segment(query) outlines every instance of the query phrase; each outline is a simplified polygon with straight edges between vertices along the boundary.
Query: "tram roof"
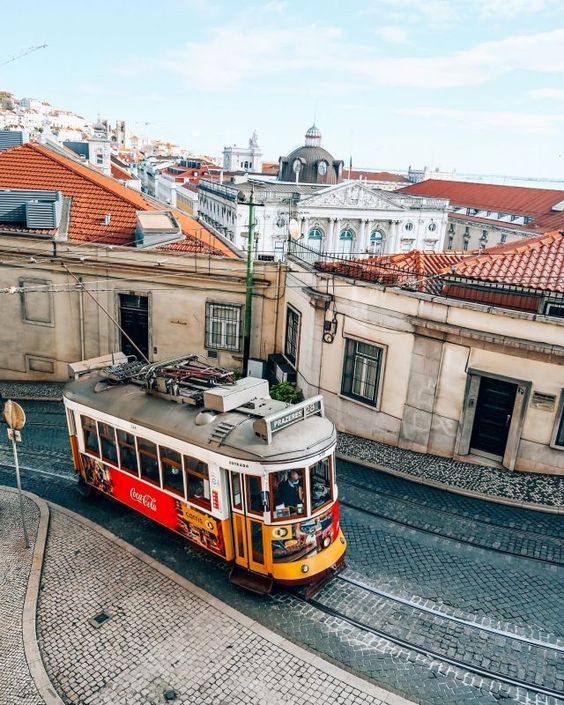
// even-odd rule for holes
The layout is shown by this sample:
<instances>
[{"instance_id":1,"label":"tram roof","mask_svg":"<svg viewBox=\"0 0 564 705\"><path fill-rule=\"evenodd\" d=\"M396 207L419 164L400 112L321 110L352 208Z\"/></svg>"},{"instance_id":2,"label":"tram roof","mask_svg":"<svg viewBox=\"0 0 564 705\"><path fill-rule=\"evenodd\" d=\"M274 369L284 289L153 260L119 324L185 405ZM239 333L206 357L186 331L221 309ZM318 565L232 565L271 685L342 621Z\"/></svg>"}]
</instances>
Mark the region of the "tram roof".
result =
<instances>
[{"instance_id":1,"label":"tram roof","mask_svg":"<svg viewBox=\"0 0 564 705\"><path fill-rule=\"evenodd\" d=\"M197 425L194 420L203 407L196 407L150 393L144 388L135 384L121 384L107 387L101 391L95 391L96 384L106 380L100 373L89 373L69 382L63 392L66 399L96 411L229 457L256 462L292 462L322 453L336 441L335 426L327 417L312 415L276 432L269 444L254 433L253 424L258 417L251 412L238 408L231 411L216 414L208 424ZM221 442L211 438L220 431L219 426L226 424L233 426ZM279 410L292 407L282 402L268 399L271 408Z\"/></svg>"}]
</instances>

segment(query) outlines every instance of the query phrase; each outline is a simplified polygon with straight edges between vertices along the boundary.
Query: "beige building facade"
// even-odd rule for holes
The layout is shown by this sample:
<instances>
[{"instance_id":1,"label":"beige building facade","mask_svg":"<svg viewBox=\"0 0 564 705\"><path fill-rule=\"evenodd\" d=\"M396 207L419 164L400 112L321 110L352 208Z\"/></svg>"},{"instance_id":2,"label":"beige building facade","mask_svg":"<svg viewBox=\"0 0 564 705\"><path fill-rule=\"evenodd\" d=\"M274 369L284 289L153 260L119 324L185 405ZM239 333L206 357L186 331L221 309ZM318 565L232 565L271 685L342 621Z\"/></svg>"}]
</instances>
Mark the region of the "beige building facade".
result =
<instances>
[{"instance_id":1,"label":"beige building facade","mask_svg":"<svg viewBox=\"0 0 564 705\"><path fill-rule=\"evenodd\" d=\"M500 465L509 469L556 474L564 474L564 320L400 290L319 273L294 260L288 278L283 346L285 357L295 365L298 385L306 395L324 393L327 415L335 421L339 430L416 451Z\"/></svg>"},{"instance_id":2,"label":"beige building facade","mask_svg":"<svg viewBox=\"0 0 564 705\"><path fill-rule=\"evenodd\" d=\"M211 364L241 369L242 363L246 264L240 260L159 250L140 250L62 243L32 241L3 235L0 247L0 326L0 378L7 380L66 380L68 363L121 350L140 359L160 360L195 352ZM283 326L279 315L284 274L277 263L256 263L253 303L253 333L251 339L251 357L265 358L276 346Z\"/></svg>"}]
</instances>

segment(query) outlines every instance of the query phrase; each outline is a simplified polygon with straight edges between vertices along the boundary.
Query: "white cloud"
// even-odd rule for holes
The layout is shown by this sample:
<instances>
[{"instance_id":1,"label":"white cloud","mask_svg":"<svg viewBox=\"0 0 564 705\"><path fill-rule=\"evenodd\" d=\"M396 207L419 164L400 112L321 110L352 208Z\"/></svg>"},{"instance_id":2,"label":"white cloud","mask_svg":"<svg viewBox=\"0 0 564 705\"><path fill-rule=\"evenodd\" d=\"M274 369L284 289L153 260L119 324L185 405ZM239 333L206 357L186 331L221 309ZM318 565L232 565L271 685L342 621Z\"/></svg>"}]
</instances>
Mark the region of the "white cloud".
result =
<instances>
[{"instance_id":1,"label":"white cloud","mask_svg":"<svg viewBox=\"0 0 564 705\"><path fill-rule=\"evenodd\" d=\"M553 134L564 122L564 114L548 115L536 113L526 113L503 111L480 111L449 109L426 107L404 109L397 112L403 115L431 120L440 125L451 125L455 122L462 130L477 129L492 129L496 131L537 134Z\"/></svg>"},{"instance_id":2,"label":"white cloud","mask_svg":"<svg viewBox=\"0 0 564 705\"><path fill-rule=\"evenodd\" d=\"M554 88L543 88L539 89L534 89L529 92L529 96L534 99L544 99L560 101L564 100L564 89Z\"/></svg>"},{"instance_id":3,"label":"white cloud","mask_svg":"<svg viewBox=\"0 0 564 705\"><path fill-rule=\"evenodd\" d=\"M392 43L407 43L409 35L406 29L400 26L384 26L375 30L375 34L383 39L384 41Z\"/></svg>"},{"instance_id":4,"label":"white cloud","mask_svg":"<svg viewBox=\"0 0 564 705\"><path fill-rule=\"evenodd\" d=\"M211 39L191 42L180 49L168 52L164 57L136 64L137 71L156 66L181 75L194 87L202 90L221 91L236 87L246 80L256 80L267 75L276 81L279 76L291 75L318 74L320 80L330 75L335 82L345 78L354 89L354 78L379 85L430 88L443 88L480 85L516 72L564 73L564 54L561 50L564 40L564 29L485 42L466 50L433 57L410 56L387 58L381 54L381 48L348 40L340 28L320 25L284 26L257 26L235 25L216 28Z\"/></svg>"},{"instance_id":5,"label":"white cloud","mask_svg":"<svg viewBox=\"0 0 564 705\"><path fill-rule=\"evenodd\" d=\"M392 20L402 23L418 24L422 21L434 25L448 25L454 23L458 18L458 11L455 3L450 0L381 0L370 7L362 10L360 14L376 14L380 16L385 12Z\"/></svg>"},{"instance_id":6,"label":"white cloud","mask_svg":"<svg viewBox=\"0 0 564 705\"><path fill-rule=\"evenodd\" d=\"M560 0L477 0L478 12L483 18L490 19L494 18L509 19L525 14L531 14L546 10L557 5Z\"/></svg>"}]
</instances>

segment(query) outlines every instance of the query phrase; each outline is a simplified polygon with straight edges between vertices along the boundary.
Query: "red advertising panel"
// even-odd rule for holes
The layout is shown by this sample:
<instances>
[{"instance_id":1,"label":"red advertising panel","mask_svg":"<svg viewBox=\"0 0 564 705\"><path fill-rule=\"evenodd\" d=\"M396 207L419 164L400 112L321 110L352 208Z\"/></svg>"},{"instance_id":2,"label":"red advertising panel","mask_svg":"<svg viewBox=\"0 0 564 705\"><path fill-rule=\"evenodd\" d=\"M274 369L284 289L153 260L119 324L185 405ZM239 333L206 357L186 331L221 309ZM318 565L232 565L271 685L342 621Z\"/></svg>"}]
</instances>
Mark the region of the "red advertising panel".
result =
<instances>
[{"instance_id":1,"label":"red advertising panel","mask_svg":"<svg viewBox=\"0 0 564 705\"><path fill-rule=\"evenodd\" d=\"M118 470L96 459L82 454L82 463L86 482L100 491L112 496L134 510L179 533L200 546L221 555L225 554L221 523L211 516L189 505L184 501L164 492L159 488L151 485L123 471Z\"/></svg>"}]
</instances>

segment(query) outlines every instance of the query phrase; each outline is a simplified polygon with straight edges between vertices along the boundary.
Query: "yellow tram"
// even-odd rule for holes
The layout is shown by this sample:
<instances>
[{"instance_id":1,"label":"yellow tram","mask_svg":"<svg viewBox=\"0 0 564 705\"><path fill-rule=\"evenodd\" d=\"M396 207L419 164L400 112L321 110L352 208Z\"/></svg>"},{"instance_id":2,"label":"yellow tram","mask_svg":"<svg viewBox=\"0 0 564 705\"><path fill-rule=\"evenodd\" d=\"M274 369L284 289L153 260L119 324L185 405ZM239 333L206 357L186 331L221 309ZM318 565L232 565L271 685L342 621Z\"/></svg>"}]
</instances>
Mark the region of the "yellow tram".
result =
<instances>
[{"instance_id":1,"label":"yellow tram","mask_svg":"<svg viewBox=\"0 0 564 705\"><path fill-rule=\"evenodd\" d=\"M231 371L207 365L194 355L154 364L124 362L108 366L108 361L85 361L71 367L75 378L64 387L64 398L74 464L82 492L93 488L122 502L233 564L231 580L256 592L269 592L274 582L287 586L316 585L342 568L347 543L340 528L334 454L336 441L335 427L325 416L321 395L290 405L270 398L267 381L251 377L235 380Z\"/></svg>"}]
</instances>

